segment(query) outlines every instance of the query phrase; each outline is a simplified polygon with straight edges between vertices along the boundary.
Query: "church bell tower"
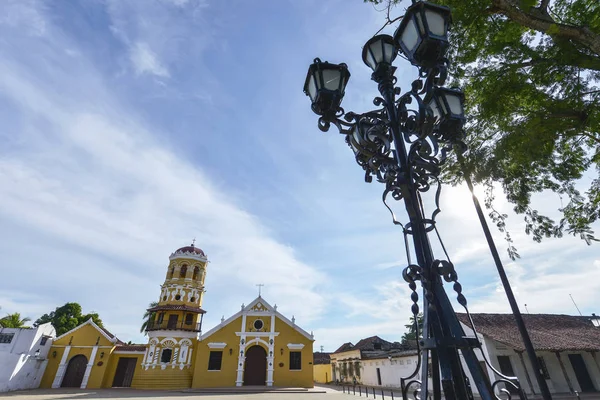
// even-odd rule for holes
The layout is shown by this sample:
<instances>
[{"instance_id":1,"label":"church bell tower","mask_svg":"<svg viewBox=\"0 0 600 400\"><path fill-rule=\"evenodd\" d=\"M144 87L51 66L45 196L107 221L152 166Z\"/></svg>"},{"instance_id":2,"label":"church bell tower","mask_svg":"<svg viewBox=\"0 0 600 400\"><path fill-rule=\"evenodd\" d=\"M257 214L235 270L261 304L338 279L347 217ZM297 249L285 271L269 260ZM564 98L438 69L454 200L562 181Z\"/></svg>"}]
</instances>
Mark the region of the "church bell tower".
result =
<instances>
[{"instance_id":1,"label":"church bell tower","mask_svg":"<svg viewBox=\"0 0 600 400\"><path fill-rule=\"evenodd\" d=\"M201 308L204 291L204 284L208 260L204 252L193 244L178 249L170 255L165 281L162 285L158 304L148 310L151 314L146 329L149 339L149 345L145 358L144 365L146 369L159 367L163 369L169 366L182 368L191 366L191 359L192 339L196 338L201 330L202 318L205 311Z\"/></svg>"}]
</instances>

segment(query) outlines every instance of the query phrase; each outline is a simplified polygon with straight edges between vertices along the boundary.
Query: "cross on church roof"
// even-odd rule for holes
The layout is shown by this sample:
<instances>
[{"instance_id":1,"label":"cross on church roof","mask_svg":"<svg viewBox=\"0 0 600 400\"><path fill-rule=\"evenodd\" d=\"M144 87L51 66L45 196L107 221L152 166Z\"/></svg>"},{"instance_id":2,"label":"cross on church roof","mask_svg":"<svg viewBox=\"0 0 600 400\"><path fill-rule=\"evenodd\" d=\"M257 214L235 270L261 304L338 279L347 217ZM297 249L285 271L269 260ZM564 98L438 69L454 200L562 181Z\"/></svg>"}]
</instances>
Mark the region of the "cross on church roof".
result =
<instances>
[{"instance_id":1,"label":"cross on church roof","mask_svg":"<svg viewBox=\"0 0 600 400\"><path fill-rule=\"evenodd\" d=\"M259 284L255 285L259 288L259 297L261 297L261 290L263 286L266 286L263 284Z\"/></svg>"}]
</instances>

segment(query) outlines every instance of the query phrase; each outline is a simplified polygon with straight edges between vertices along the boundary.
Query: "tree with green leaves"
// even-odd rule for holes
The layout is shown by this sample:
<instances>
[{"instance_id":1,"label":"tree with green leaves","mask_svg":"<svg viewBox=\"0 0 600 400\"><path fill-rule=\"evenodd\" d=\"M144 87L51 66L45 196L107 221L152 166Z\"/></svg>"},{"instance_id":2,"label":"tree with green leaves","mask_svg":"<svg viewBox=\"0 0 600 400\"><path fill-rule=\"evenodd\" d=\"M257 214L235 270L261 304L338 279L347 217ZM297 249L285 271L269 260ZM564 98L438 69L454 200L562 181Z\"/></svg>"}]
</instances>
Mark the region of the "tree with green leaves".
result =
<instances>
[{"instance_id":1,"label":"tree with green leaves","mask_svg":"<svg viewBox=\"0 0 600 400\"><path fill-rule=\"evenodd\" d=\"M465 169L475 182L486 187L486 205L494 222L504 232L506 215L493 210L494 184L499 185L516 213L524 216L526 233L539 242L545 237L561 237L566 233L582 238L589 244L595 239L591 226L600 216L600 6L597 0L435 0L437 4L449 6L452 10L451 47L449 52L451 84L462 87L466 93L467 141L470 149L465 158ZM559 219L555 220L537 211L539 200L534 197L540 193L554 193ZM394 18L394 12L402 13L398 8L400 0L363 0L382 6L387 15L385 25L396 23L401 17ZM454 158L445 169L444 181L455 184L463 181L463 170ZM508 254L513 258L519 256L510 245Z\"/></svg>"},{"instance_id":2,"label":"tree with green leaves","mask_svg":"<svg viewBox=\"0 0 600 400\"><path fill-rule=\"evenodd\" d=\"M143 316L143 322L140 329L140 333L142 333L146 334L146 329L149 323L155 319L155 314L157 313L146 310ZM148 309L155 308L158 304L158 302L151 302L148 307Z\"/></svg>"},{"instance_id":3,"label":"tree with green leaves","mask_svg":"<svg viewBox=\"0 0 600 400\"><path fill-rule=\"evenodd\" d=\"M419 313L417 316L417 323L415 323L415 315L411 316L409 320L409 324L405 325L407 332L403 335L401 339L403 343L405 343L417 340L417 324L418 326L418 333L419 333L418 337L421 338L423 331L423 314Z\"/></svg>"},{"instance_id":4,"label":"tree with green leaves","mask_svg":"<svg viewBox=\"0 0 600 400\"><path fill-rule=\"evenodd\" d=\"M20 313L11 313L0 319L0 327L7 328L28 328L30 327L25 325L32 320L27 317L21 318Z\"/></svg>"},{"instance_id":5,"label":"tree with green leaves","mask_svg":"<svg viewBox=\"0 0 600 400\"><path fill-rule=\"evenodd\" d=\"M86 314L82 314L82 307L77 303L67 303L51 312L43 315L34 322L34 326L38 326L45 323L50 322L54 327L58 336L59 336L73 329L91 318L98 326L103 327L102 322L97 313L93 312Z\"/></svg>"}]
</instances>

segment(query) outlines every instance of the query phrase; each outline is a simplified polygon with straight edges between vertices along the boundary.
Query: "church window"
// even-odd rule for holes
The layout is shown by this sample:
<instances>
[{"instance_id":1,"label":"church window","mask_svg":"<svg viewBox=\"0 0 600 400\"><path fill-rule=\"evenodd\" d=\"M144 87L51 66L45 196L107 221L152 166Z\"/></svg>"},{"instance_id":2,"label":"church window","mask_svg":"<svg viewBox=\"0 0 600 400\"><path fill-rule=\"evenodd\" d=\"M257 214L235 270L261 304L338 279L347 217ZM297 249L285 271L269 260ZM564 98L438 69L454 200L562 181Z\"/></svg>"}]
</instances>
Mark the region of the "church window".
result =
<instances>
[{"instance_id":1,"label":"church window","mask_svg":"<svg viewBox=\"0 0 600 400\"><path fill-rule=\"evenodd\" d=\"M193 279L195 280L197 279L199 275L200 270L201 269L197 266L194 267L193 275Z\"/></svg>"},{"instance_id":2,"label":"church window","mask_svg":"<svg viewBox=\"0 0 600 400\"><path fill-rule=\"evenodd\" d=\"M172 266L170 267L169 278L173 278L174 271L174 267Z\"/></svg>"},{"instance_id":3,"label":"church window","mask_svg":"<svg viewBox=\"0 0 600 400\"><path fill-rule=\"evenodd\" d=\"M163 299L163 301L166 301L167 300L167 296L164 296Z\"/></svg>"},{"instance_id":4,"label":"church window","mask_svg":"<svg viewBox=\"0 0 600 400\"><path fill-rule=\"evenodd\" d=\"M193 302L197 301L196 300L196 298L195 297L191 297L190 301Z\"/></svg>"},{"instance_id":5,"label":"church window","mask_svg":"<svg viewBox=\"0 0 600 400\"><path fill-rule=\"evenodd\" d=\"M290 360L289 364L290 366L290 370L301 370L301 352L299 351L290 351Z\"/></svg>"},{"instance_id":6,"label":"church window","mask_svg":"<svg viewBox=\"0 0 600 400\"><path fill-rule=\"evenodd\" d=\"M163 324L161 323L163 322L165 313L160 313L159 312L158 317L157 323L159 324Z\"/></svg>"},{"instance_id":7,"label":"church window","mask_svg":"<svg viewBox=\"0 0 600 400\"><path fill-rule=\"evenodd\" d=\"M256 330L261 330L263 328L264 324L262 320L258 319L256 320L255 320L253 325Z\"/></svg>"},{"instance_id":8,"label":"church window","mask_svg":"<svg viewBox=\"0 0 600 400\"><path fill-rule=\"evenodd\" d=\"M14 336L14 333L0 333L0 343L11 343Z\"/></svg>"},{"instance_id":9,"label":"church window","mask_svg":"<svg viewBox=\"0 0 600 400\"><path fill-rule=\"evenodd\" d=\"M185 277L187 273L187 265L182 265L180 271L180 278L185 278Z\"/></svg>"},{"instance_id":10,"label":"church window","mask_svg":"<svg viewBox=\"0 0 600 400\"><path fill-rule=\"evenodd\" d=\"M46 342L47 342L48 338L47 336L42 336L40 343L41 346L45 346Z\"/></svg>"},{"instance_id":11,"label":"church window","mask_svg":"<svg viewBox=\"0 0 600 400\"><path fill-rule=\"evenodd\" d=\"M175 300L180 300L181 298L181 297L179 294L175 296Z\"/></svg>"},{"instance_id":12,"label":"church window","mask_svg":"<svg viewBox=\"0 0 600 400\"><path fill-rule=\"evenodd\" d=\"M216 371L221 370L222 357L223 353L222 351L210 351L209 357L208 370Z\"/></svg>"},{"instance_id":13,"label":"church window","mask_svg":"<svg viewBox=\"0 0 600 400\"><path fill-rule=\"evenodd\" d=\"M172 349L163 349L161 355L161 363L168 363L171 361L172 355Z\"/></svg>"},{"instance_id":14,"label":"church window","mask_svg":"<svg viewBox=\"0 0 600 400\"><path fill-rule=\"evenodd\" d=\"M187 325L191 325L193 322L193 314L189 313L187 313L185 317L185 324Z\"/></svg>"}]
</instances>

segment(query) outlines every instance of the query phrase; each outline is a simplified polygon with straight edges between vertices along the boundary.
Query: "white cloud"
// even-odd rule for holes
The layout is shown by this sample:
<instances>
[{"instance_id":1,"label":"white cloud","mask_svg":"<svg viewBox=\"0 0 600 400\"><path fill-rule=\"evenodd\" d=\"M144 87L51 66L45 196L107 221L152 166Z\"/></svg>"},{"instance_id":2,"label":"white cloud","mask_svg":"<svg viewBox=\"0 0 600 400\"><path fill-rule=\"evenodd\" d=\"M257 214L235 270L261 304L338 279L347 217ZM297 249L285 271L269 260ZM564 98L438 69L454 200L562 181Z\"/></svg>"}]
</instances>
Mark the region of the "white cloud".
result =
<instances>
[{"instance_id":1,"label":"white cloud","mask_svg":"<svg viewBox=\"0 0 600 400\"><path fill-rule=\"evenodd\" d=\"M26 227L30 233L45 236L47 243L35 245L35 253L45 254L45 262L24 263L16 277L0 285L4 310L37 313L48 312L67 301L81 301L85 311L94 310L100 313L108 328L125 340L137 332L139 319L147 303L158 296L170 252L188 243L195 235L211 261L207 282L208 292L204 306L211 314L205 321L208 328L223 314L232 315L242 301L249 302L255 296L254 283L266 283L265 297L287 315L294 314L299 324L305 327L323 311L323 297L317 290L317 283L327 279L324 273L298 259L292 247L279 243L257 218L238 205L238 200L214 185L202 171L171 148L157 140L158 133L138 121L134 113L126 109L102 89L103 84L90 65L82 65L82 69L71 69L64 64L56 67L51 80L36 79L28 68L7 62L0 63L0 91L30 122L29 129L19 131L19 150L5 154L0 163L0 184L3 188L0 204L0 219ZM43 306L25 307L21 301L27 294L12 296L21 288L34 288L46 292L52 288L55 292L44 297ZM88 90L65 98L59 88L69 80ZM19 252L9 251L2 256L3 270L19 264ZM19 245L5 224L0 224L0 236ZM87 255L78 256L80 250Z\"/></svg>"},{"instance_id":2,"label":"white cloud","mask_svg":"<svg viewBox=\"0 0 600 400\"><path fill-rule=\"evenodd\" d=\"M150 74L165 78L170 76L169 72L165 66L161 64L156 55L147 43L137 42L130 48L130 59L133 65L135 71L137 75Z\"/></svg>"}]
</instances>

